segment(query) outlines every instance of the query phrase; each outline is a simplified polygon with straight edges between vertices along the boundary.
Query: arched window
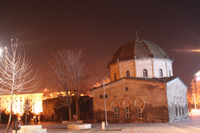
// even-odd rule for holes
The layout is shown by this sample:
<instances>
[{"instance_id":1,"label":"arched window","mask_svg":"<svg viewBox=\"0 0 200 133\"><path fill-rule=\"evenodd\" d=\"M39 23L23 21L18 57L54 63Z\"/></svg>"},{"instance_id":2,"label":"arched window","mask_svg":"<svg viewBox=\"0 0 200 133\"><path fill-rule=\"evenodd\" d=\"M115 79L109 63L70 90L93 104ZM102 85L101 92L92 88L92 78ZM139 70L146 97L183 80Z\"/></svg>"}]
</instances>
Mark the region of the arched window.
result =
<instances>
[{"instance_id":1,"label":"arched window","mask_svg":"<svg viewBox=\"0 0 200 133\"><path fill-rule=\"evenodd\" d=\"M147 69L144 69L143 72L143 77L148 77L148 73Z\"/></svg>"},{"instance_id":2,"label":"arched window","mask_svg":"<svg viewBox=\"0 0 200 133\"><path fill-rule=\"evenodd\" d=\"M169 69L169 75L171 78L171 71Z\"/></svg>"},{"instance_id":3,"label":"arched window","mask_svg":"<svg viewBox=\"0 0 200 133\"><path fill-rule=\"evenodd\" d=\"M175 104L175 111L177 117L178 115L178 104Z\"/></svg>"},{"instance_id":4,"label":"arched window","mask_svg":"<svg viewBox=\"0 0 200 133\"><path fill-rule=\"evenodd\" d=\"M126 77L130 77L130 72L128 71L126 71Z\"/></svg>"},{"instance_id":5,"label":"arched window","mask_svg":"<svg viewBox=\"0 0 200 133\"><path fill-rule=\"evenodd\" d=\"M137 115L140 120L142 120L144 116L143 111L144 113L145 101L142 99L139 98L134 101L134 105L137 109Z\"/></svg>"},{"instance_id":6,"label":"arched window","mask_svg":"<svg viewBox=\"0 0 200 133\"><path fill-rule=\"evenodd\" d=\"M161 69L159 69L159 76L162 77L163 77L163 70Z\"/></svg>"},{"instance_id":7,"label":"arched window","mask_svg":"<svg viewBox=\"0 0 200 133\"><path fill-rule=\"evenodd\" d=\"M116 82L116 72L114 75L114 79Z\"/></svg>"},{"instance_id":8,"label":"arched window","mask_svg":"<svg viewBox=\"0 0 200 133\"><path fill-rule=\"evenodd\" d=\"M181 104L179 104L179 115L182 116L181 109Z\"/></svg>"}]
</instances>

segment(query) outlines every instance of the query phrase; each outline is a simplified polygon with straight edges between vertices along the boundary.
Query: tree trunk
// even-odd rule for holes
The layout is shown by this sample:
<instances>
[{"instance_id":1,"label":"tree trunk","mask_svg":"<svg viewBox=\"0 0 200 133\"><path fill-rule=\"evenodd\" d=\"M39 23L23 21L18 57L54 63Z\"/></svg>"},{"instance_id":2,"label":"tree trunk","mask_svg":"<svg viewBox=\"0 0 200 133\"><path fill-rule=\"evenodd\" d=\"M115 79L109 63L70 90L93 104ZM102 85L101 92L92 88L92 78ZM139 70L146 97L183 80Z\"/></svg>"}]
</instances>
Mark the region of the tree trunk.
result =
<instances>
[{"instance_id":1,"label":"tree trunk","mask_svg":"<svg viewBox=\"0 0 200 133\"><path fill-rule=\"evenodd\" d=\"M10 110L9 119L6 131L6 133L8 133L10 124L11 123L12 113L12 105L11 103Z\"/></svg>"},{"instance_id":2,"label":"tree trunk","mask_svg":"<svg viewBox=\"0 0 200 133\"><path fill-rule=\"evenodd\" d=\"M71 117L71 107L72 106L68 107L69 115L69 120L73 119Z\"/></svg>"},{"instance_id":3,"label":"tree trunk","mask_svg":"<svg viewBox=\"0 0 200 133\"><path fill-rule=\"evenodd\" d=\"M79 103L77 99L76 102L76 115L78 120L80 120L79 107Z\"/></svg>"}]
</instances>

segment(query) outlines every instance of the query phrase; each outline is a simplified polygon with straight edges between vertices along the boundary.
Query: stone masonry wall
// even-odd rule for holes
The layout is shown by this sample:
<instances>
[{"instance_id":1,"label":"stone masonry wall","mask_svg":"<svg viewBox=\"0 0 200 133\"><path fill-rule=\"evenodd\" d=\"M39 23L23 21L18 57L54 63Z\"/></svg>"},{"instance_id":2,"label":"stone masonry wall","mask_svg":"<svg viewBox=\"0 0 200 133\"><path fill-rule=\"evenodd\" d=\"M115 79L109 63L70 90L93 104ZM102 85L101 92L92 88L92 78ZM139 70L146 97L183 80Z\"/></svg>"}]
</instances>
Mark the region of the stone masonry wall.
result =
<instances>
[{"instance_id":1,"label":"stone masonry wall","mask_svg":"<svg viewBox=\"0 0 200 133\"><path fill-rule=\"evenodd\" d=\"M167 100L166 95L165 84L160 82L146 81L142 80L130 79L123 79L118 81L117 81L105 86L105 93L108 97L106 100L108 119L111 122L160 122L164 122L168 121L168 115ZM94 119L101 121L105 119L105 114L104 116L105 110L104 99L99 97L102 95L103 97L103 87L93 90L94 92L93 101ZM138 105L136 104L140 104L143 106L144 106L143 112L143 118L141 119L139 118L138 113ZM125 110L126 106L130 106L131 114L131 119L126 119L125 114ZM113 107L114 105L119 107L119 118L114 118L114 114ZM144 101L144 105L140 103L143 103ZM128 90L126 88L127 86Z\"/></svg>"}]
</instances>

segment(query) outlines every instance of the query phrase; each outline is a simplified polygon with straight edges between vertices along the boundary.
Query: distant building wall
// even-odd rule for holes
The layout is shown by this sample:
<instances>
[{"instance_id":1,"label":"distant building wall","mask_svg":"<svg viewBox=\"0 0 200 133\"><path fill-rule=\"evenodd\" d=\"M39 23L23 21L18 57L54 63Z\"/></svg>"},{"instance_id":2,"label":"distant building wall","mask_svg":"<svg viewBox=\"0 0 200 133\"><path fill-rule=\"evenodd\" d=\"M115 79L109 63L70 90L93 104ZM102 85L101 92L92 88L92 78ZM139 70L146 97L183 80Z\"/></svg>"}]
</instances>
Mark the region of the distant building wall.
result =
<instances>
[{"instance_id":1,"label":"distant building wall","mask_svg":"<svg viewBox=\"0 0 200 133\"><path fill-rule=\"evenodd\" d=\"M45 121L52 120L56 120L57 118L55 114L54 107L55 104L57 100L57 98L51 98L53 99L49 99L43 100L43 111L44 119Z\"/></svg>"}]
</instances>

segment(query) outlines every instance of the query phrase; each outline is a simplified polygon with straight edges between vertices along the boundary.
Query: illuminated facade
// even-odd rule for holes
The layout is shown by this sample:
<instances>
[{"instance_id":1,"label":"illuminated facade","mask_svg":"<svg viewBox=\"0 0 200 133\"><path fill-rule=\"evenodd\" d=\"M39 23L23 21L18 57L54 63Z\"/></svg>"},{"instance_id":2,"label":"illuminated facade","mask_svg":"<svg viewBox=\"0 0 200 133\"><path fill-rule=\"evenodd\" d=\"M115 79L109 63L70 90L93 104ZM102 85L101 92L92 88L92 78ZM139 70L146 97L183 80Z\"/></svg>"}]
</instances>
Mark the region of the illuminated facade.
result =
<instances>
[{"instance_id":1,"label":"illuminated facade","mask_svg":"<svg viewBox=\"0 0 200 133\"><path fill-rule=\"evenodd\" d=\"M35 93L31 94L25 94L13 95L13 99L15 99L13 104L12 109L13 113L16 114L22 115L24 112L26 106L25 105L25 101L28 100L29 100L30 104L30 108L33 113L35 114L39 114L39 113L43 112L42 103L43 97L43 93ZM11 112L10 111L10 109L11 101L10 103L11 97L11 95L2 95L0 96L1 110L3 110L7 113Z\"/></svg>"},{"instance_id":2,"label":"illuminated facade","mask_svg":"<svg viewBox=\"0 0 200 133\"><path fill-rule=\"evenodd\" d=\"M197 105L198 109L200 105L200 71L199 71L194 75L194 79L193 77L191 84L192 93L191 97L192 97L190 101L193 105L194 103L194 99L195 101L195 110Z\"/></svg>"},{"instance_id":3,"label":"illuminated facade","mask_svg":"<svg viewBox=\"0 0 200 133\"><path fill-rule=\"evenodd\" d=\"M27 108L26 104L25 106L25 101L28 99L31 112L37 115L43 112L43 100L50 99L58 97L59 94L65 95L65 93L63 92L51 92L47 89L44 89L44 93L37 93L23 94L13 95L14 102L12 106L12 110L14 114L15 114L23 115L25 108ZM10 111L11 95L0 95L0 111L5 111L7 113L11 112Z\"/></svg>"}]
</instances>

